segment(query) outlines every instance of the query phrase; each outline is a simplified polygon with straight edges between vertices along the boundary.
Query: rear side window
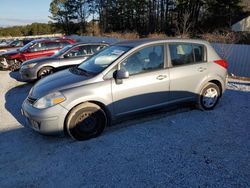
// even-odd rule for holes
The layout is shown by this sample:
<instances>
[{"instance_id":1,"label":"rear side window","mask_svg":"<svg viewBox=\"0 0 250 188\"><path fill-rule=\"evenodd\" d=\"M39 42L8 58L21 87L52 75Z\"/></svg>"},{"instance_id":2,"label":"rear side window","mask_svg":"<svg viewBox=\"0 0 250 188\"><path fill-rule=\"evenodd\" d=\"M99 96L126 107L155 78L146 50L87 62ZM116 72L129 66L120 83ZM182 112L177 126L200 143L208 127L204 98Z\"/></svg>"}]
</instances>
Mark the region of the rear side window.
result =
<instances>
[{"instance_id":1,"label":"rear side window","mask_svg":"<svg viewBox=\"0 0 250 188\"><path fill-rule=\"evenodd\" d=\"M61 43L60 41L60 48L62 48L70 44L70 43L66 41L62 41Z\"/></svg>"},{"instance_id":2,"label":"rear side window","mask_svg":"<svg viewBox=\"0 0 250 188\"><path fill-rule=\"evenodd\" d=\"M46 49L53 49L60 48L60 43L58 42L47 42L46 45Z\"/></svg>"},{"instance_id":3,"label":"rear side window","mask_svg":"<svg viewBox=\"0 0 250 188\"><path fill-rule=\"evenodd\" d=\"M173 66L184 65L193 63L204 62L205 60L204 47L203 45L193 44L169 44L169 47L172 64Z\"/></svg>"}]
</instances>

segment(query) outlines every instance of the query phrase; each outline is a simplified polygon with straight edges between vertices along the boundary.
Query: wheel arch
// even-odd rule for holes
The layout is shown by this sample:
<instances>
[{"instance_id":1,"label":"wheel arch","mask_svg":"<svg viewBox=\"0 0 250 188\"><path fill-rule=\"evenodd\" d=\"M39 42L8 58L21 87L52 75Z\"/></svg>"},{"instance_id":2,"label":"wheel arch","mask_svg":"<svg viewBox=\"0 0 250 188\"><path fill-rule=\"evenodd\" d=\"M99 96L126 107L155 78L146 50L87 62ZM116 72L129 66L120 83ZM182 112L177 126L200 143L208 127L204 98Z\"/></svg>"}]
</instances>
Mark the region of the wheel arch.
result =
<instances>
[{"instance_id":1,"label":"wheel arch","mask_svg":"<svg viewBox=\"0 0 250 188\"><path fill-rule=\"evenodd\" d=\"M220 97L222 95L223 91L222 84L219 80L215 79L211 80L208 82L213 83L219 87L220 91Z\"/></svg>"},{"instance_id":2,"label":"wheel arch","mask_svg":"<svg viewBox=\"0 0 250 188\"><path fill-rule=\"evenodd\" d=\"M68 111L65 117L64 122L64 133L67 134L68 134L66 128L66 122L67 118L73 109L82 104L87 103L91 103L97 105L104 111L107 118L107 126L109 126L110 125L112 121L111 114L110 110L106 107L106 105L99 101L91 100L87 100L89 101L82 102L75 105Z\"/></svg>"},{"instance_id":3,"label":"wheel arch","mask_svg":"<svg viewBox=\"0 0 250 188\"><path fill-rule=\"evenodd\" d=\"M197 87L196 92L198 94L200 94L201 90L204 88L207 83L213 83L217 85L219 87L220 91L220 95L222 95L225 90L226 85L226 81L223 81L225 80L221 77L217 75L209 75L208 77L201 81L199 86Z\"/></svg>"}]
</instances>

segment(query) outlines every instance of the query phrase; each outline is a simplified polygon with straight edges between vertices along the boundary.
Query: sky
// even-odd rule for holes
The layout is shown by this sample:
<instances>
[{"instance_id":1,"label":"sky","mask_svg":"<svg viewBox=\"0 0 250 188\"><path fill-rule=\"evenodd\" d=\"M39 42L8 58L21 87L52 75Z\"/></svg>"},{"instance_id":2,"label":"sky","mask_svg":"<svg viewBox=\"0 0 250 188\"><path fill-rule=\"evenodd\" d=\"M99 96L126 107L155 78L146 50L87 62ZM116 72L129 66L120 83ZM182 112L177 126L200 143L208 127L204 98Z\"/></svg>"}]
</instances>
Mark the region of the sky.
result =
<instances>
[{"instance_id":1,"label":"sky","mask_svg":"<svg viewBox=\"0 0 250 188\"><path fill-rule=\"evenodd\" d=\"M6 26L21 25L25 25L30 24L34 22L47 23L50 19L47 17L50 16L49 9L49 5L50 7L51 0L0 0L0 27Z\"/></svg>"}]
</instances>

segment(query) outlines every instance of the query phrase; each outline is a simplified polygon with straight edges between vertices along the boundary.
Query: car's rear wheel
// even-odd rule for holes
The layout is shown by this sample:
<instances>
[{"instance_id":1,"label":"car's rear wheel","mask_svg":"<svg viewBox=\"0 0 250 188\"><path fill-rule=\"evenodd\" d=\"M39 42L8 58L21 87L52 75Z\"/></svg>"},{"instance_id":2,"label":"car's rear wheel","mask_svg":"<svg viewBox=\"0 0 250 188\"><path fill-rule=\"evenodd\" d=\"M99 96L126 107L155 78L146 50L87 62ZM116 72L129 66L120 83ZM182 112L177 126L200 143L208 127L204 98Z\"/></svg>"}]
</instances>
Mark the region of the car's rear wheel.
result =
<instances>
[{"instance_id":1,"label":"car's rear wheel","mask_svg":"<svg viewBox=\"0 0 250 188\"><path fill-rule=\"evenodd\" d=\"M106 126L107 124L107 118L105 113L98 105L91 103L87 102L89 103L84 103L79 105L72 109L66 119L66 128L67 132L73 139L80 140L86 140L97 136L101 134Z\"/></svg>"},{"instance_id":2,"label":"car's rear wheel","mask_svg":"<svg viewBox=\"0 0 250 188\"><path fill-rule=\"evenodd\" d=\"M217 104L220 98L220 94L221 95L219 87L215 84L213 83L209 83L205 85L201 91L198 101L198 108L200 108L202 110L210 110L214 109L214 108Z\"/></svg>"},{"instance_id":3,"label":"car's rear wheel","mask_svg":"<svg viewBox=\"0 0 250 188\"><path fill-rule=\"evenodd\" d=\"M40 69L38 73L38 78L40 79L45 77L53 73L53 68L51 67L44 67Z\"/></svg>"}]
</instances>

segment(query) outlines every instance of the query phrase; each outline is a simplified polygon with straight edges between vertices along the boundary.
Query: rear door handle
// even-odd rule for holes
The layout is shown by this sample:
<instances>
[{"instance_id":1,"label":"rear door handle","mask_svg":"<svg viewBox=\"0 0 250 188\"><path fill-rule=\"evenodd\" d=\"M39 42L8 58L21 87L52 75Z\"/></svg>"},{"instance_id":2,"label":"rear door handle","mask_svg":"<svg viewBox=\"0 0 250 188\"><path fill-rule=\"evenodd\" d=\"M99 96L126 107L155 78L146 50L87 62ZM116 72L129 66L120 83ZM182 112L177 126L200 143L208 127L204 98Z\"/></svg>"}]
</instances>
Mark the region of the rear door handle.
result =
<instances>
[{"instance_id":1,"label":"rear door handle","mask_svg":"<svg viewBox=\"0 0 250 188\"><path fill-rule=\"evenodd\" d=\"M167 75L159 75L159 77L158 75L156 79L161 80L165 79L166 77L167 79Z\"/></svg>"},{"instance_id":2,"label":"rear door handle","mask_svg":"<svg viewBox=\"0 0 250 188\"><path fill-rule=\"evenodd\" d=\"M200 72L202 72L206 70L207 69L203 67L199 67L197 70Z\"/></svg>"}]
</instances>

